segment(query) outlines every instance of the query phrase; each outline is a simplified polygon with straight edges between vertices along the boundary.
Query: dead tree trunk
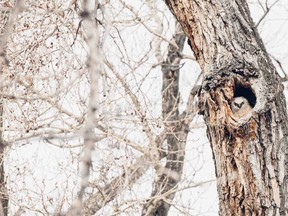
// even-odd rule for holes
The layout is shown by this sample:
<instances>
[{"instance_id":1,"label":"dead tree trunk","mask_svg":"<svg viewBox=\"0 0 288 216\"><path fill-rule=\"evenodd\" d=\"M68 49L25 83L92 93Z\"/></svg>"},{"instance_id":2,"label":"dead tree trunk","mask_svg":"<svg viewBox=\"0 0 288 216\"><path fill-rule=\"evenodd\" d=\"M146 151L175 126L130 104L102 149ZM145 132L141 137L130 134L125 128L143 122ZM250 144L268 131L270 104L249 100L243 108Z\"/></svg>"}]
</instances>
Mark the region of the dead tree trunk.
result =
<instances>
[{"instance_id":1,"label":"dead tree trunk","mask_svg":"<svg viewBox=\"0 0 288 216\"><path fill-rule=\"evenodd\" d=\"M204 73L204 79L200 96L200 109L204 117L207 127L207 134L210 141L215 163L219 201L219 215L288 215L288 166L287 123L286 104L280 79L268 55L251 17L247 3L242 0L225 0L213 1L191 0L166 0L167 4L178 20L189 38L191 47Z\"/></svg>"}]
</instances>

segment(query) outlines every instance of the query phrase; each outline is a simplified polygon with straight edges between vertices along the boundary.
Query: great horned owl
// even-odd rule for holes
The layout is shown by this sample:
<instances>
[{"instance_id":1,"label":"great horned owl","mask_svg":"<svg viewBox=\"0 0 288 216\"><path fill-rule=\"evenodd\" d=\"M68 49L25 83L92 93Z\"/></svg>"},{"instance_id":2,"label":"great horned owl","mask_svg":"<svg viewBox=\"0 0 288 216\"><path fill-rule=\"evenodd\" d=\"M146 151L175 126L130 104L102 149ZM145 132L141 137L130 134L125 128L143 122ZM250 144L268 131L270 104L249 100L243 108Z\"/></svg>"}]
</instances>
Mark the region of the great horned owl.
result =
<instances>
[{"instance_id":1,"label":"great horned owl","mask_svg":"<svg viewBox=\"0 0 288 216\"><path fill-rule=\"evenodd\" d=\"M241 96L242 97L236 97L232 100L231 105L231 109L235 116L239 118L240 118L246 115L252 108L249 103L247 99L246 98Z\"/></svg>"}]
</instances>

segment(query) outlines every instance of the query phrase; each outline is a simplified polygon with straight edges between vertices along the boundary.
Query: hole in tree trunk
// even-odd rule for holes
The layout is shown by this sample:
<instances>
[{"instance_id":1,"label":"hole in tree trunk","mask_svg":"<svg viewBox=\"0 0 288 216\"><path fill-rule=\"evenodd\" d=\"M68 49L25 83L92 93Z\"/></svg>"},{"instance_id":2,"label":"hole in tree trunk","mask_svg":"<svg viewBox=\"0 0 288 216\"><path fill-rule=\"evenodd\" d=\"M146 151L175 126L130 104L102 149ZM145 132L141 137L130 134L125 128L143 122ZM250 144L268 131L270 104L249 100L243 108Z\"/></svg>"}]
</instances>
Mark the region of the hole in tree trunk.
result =
<instances>
[{"instance_id":1,"label":"hole in tree trunk","mask_svg":"<svg viewBox=\"0 0 288 216\"><path fill-rule=\"evenodd\" d=\"M247 99L249 103L252 108L255 106L256 102L256 97L254 93L250 87L246 87L238 84L239 85L236 85L234 92L234 98L239 97L243 97Z\"/></svg>"}]
</instances>

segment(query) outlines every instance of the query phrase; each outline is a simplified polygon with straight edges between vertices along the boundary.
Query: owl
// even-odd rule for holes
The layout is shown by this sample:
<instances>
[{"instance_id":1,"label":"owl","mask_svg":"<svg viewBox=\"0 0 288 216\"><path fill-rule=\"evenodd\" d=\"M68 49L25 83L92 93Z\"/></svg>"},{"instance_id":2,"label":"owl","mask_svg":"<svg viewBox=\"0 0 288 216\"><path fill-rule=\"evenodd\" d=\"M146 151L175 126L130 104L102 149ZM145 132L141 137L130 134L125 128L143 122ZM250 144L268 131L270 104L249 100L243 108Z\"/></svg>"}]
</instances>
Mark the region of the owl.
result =
<instances>
[{"instance_id":1,"label":"owl","mask_svg":"<svg viewBox=\"0 0 288 216\"><path fill-rule=\"evenodd\" d=\"M231 105L231 109L235 117L241 118L247 114L248 112L252 110L252 108L249 103L247 99L246 98L241 96L242 97L236 97L232 100Z\"/></svg>"}]
</instances>

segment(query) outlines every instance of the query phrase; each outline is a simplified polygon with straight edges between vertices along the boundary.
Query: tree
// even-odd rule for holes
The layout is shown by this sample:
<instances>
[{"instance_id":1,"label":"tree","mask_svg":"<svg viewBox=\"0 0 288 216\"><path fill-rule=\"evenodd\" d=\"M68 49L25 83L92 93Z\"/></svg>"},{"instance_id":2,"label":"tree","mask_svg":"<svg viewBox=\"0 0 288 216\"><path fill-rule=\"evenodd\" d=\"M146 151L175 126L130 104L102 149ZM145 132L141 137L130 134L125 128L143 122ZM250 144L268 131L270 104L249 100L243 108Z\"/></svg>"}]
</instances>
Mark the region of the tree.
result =
<instances>
[{"instance_id":1,"label":"tree","mask_svg":"<svg viewBox=\"0 0 288 216\"><path fill-rule=\"evenodd\" d=\"M164 16L154 3L147 3L151 12L149 18L157 15L151 24L145 13L140 15L136 8L122 1L116 1L116 4L106 4L87 5L88 1L81 3L77 1L62 5L62 1L26 1L22 11L15 16L15 22L9 24L9 31L4 31L7 39L3 45L7 46L7 76L1 84L10 83L0 94L5 102L3 117L4 121L5 158L6 169L5 180L10 202L8 211L2 214L42 214L69 215L101 213L112 206L114 214L133 211L143 204L141 192L133 201L126 198L118 198L128 189L137 184L142 177L153 168L157 172L154 184L161 185L163 179L169 183L167 189L165 183L162 188L170 197L174 197L180 183L184 157L184 149L189 131L189 125L194 115L193 101L196 91L192 89L186 110L183 114L179 112L181 101L179 86L179 71L182 67L180 61L185 58L194 59L182 53L185 38L182 31L177 27L174 34L176 41L160 27L166 18L173 33L174 20L170 14ZM122 36L129 36L124 27L128 29L127 25L136 29L141 27L141 34L145 33L148 41L135 55ZM56 163L58 167L45 176L37 175L38 159L50 154L47 146L54 149L50 159L42 169L43 173ZM148 91L152 88L149 80L161 80L161 69L154 75L155 68L163 69L163 86L157 89L157 93ZM147 207L157 201L162 201L162 192L155 186L151 199L145 198ZM7 0L7 11L12 11L20 1L15 2ZM163 40L169 48L168 57L164 61L163 46ZM118 21L118 14L122 12L122 6L127 14ZM35 154L31 153L35 148L46 149ZM107 10L112 10L117 16L111 18ZM61 157L57 159L53 156L60 153ZM131 15L132 20L124 20ZM23 162L25 155L28 160ZM164 158L170 159L165 163Z\"/></svg>"},{"instance_id":2,"label":"tree","mask_svg":"<svg viewBox=\"0 0 288 216\"><path fill-rule=\"evenodd\" d=\"M7 42L9 35L12 31L14 22L19 13L22 9L22 5L18 2L12 10L8 7L10 6L8 2L4 2L1 9L0 15L1 19L0 30L0 35L1 39L0 46L0 61L1 83L1 92L5 92L9 85L8 81L10 76L8 66L9 68L9 61L7 55ZM4 103L5 99L2 94L0 97L0 215L8 215L8 208L9 196L7 192L4 164L5 149L6 145L3 134L4 126Z\"/></svg>"},{"instance_id":3,"label":"tree","mask_svg":"<svg viewBox=\"0 0 288 216\"><path fill-rule=\"evenodd\" d=\"M207 126L207 132L213 152L215 164L219 198L220 202L220 215L288 215L287 188L288 184L287 179L288 172L287 123L286 104L281 80L272 63L252 20L247 3L243 1L199 1L195 0L179 1L172 1L166 0L167 4L182 26L189 39L192 48L205 76L202 86L200 108ZM242 105L246 101L248 101L250 109L243 110ZM238 110L232 108L237 99Z\"/></svg>"},{"instance_id":4,"label":"tree","mask_svg":"<svg viewBox=\"0 0 288 216\"><path fill-rule=\"evenodd\" d=\"M210 159L213 170L212 159L204 149L209 148L208 142L199 131L199 126L204 132L204 126L196 118L195 97L199 91L201 109L206 121L214 155L220 200L231 201L235 215L240 201L242 211L250 212L247 206L253 197L247 195L247 187L252 187L256 181L250 181L255 175L252 171L261 166L270 168L262 172L268 185L266 192L275 188L273 183L285 175L275 171L275 181L271 176L272 169L268 162L276 166L277 154L270 160L266 160L272 149L259 147L283 136L279 146L283 145L285 134L281 135L277 127L281 122L275 119L279 108L273 107L276 102L271 96L267 102L260 88L255 88L258 79L265 85L266 79L255 63L256 56L250 52L257 41L250 30L250 24L238 12L244 5L227 14L228 19L232 14L236 24L235 28L228 21L221 25L222 12L207 25L215 27L213 32L201 21L202 12L195 11L192 22L197 28L190 28L181 18L177 23L163 1L135 0L131 1L117 0L102 1L24 0L2 0L0 4L0 10L5 19L1 19L1 34L0 38L1 52L1 102L0 113L3 125L1 142L0 193L0 215L168 215L205 215L204 211L197 211L194 201L200 199L195 191L204 191L208 185L216 184L214 173L198 179L205 161ZM250 149L257 143L257 156L265 152L261 162L249 169L251 154L241 144L251 138ZM273 71L262 44L260 49L254 50L257 55ZM201 64L205 78L201 89L198 85L200 71L195 57ZM190 49L179 23L181 23L193 46L194 56ZM227 34L235 29L239 33L235 39L227 41ZM263 132L268 126L277 132L263 138ZM238 52L250 61L234 61ZM257 122L270 118L271 126L262 123L258 127ZM244 34L252 43L238 42ZM218 151L217 144L225 148L225 156ZM222 182L228 185L230 190L222 192ZM213 8L211 4L201 2L200 6ZM262 104L270 104L272 108L262 109ZM246 54L241 52L242 46L250 50ZM271 73L275 79L271 85L277 84L277 75ZM229 49L230 41L238 50ZM227 27L227 31L218 30L218 26ZM246 31L238 31L239 23ZM242 111L242 103L246 105L247 111ZM272 87L270 96L278 90ZM216 48L222 52L213 55ZM247 169L246 178L240 178ZM262 200L262 192L256 191ZM207 40L202 39L202 30ZM198 1L190 1L194 6ZM248 196L243 198L241 192Z\"/></svg>"}]
</instances>

